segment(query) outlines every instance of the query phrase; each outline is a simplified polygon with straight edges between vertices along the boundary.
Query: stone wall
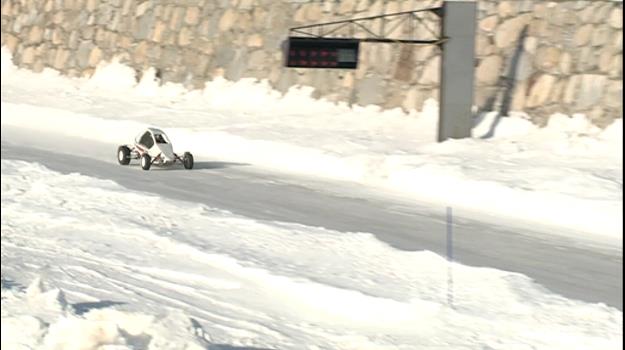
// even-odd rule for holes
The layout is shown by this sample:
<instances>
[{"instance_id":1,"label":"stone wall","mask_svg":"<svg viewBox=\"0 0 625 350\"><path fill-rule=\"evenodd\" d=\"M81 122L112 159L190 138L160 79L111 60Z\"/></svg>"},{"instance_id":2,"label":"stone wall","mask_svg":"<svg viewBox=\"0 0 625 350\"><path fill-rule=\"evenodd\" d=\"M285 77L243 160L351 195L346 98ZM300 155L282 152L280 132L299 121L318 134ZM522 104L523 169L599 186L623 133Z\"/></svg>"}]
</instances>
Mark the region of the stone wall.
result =
<instances>
[{"instance_id":1,"label":"stone wall","mask_svg":"<svg viewBox=\"0 0 625 350\"><path fill-rule=\"evenodd\" d=\"M408 109L419 108L425 99L438 96L440 53L438 47L400 44L361 44L360 65L357 70L313 70L284 68L282 44L292 26L438 6L442 0L172 0L2 0L2 43L12 52L17 65L39 71L46 67L54 68L70 76L90 76L100 61L117 57L137 70L139 76L147 67L155 67L164 81L180 82L189 87L201 88L205 81L220 75L232 80L248 77L267 79L277 89L283 91L296 84L314 86L316 96L359 104L377 104L386 108L401 107ZM491 109L510 104L510 110L525 110L540 124L552 112L587 113L597 125L603 126L622 115L622 2L601 1L479 0L478 5L476 80L475 102L480 108ZM440 29L437 17L427 11L419 14L421 21L377 20L369 24L370 28L395 38L409 38L413 32L419 33L419 39L433 39ZM351 27L336 31L335 35L366 35L363 30Z\"/></svg>"}]
</instances>

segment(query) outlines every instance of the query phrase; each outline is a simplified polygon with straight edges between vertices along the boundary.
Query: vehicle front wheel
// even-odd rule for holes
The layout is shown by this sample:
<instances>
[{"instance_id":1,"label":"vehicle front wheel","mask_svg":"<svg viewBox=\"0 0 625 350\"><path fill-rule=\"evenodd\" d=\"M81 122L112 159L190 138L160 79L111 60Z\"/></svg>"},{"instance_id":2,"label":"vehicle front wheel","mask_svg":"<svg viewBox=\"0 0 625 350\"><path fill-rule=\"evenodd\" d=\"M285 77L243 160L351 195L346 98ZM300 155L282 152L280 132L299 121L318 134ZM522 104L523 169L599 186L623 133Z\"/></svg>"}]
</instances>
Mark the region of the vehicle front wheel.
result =
<instances>
[{"instance_id":1,"label":"vehicle front wheel","mask_svg":"<svg viewBox=\"0 0 625 350\"><path fill-rule=\"evenodd\" d=\"M119 146L118 149L117 155L118 161L120 165L128 165L130 162L130 149L126 146Z\"/></svg>"},{"instance_id":2,"label":"vehicle front wheel","mask_svg":"<svg viewBox=\"0 0 625 350\"><path fill-rule=\"evenodd\" d=\"M194 164L194 160L192 154L189 152L185 152L183 156L183 164L186 170L187 169L192 169Z\"/></svg>"},{"instance_id":3,"label":"vehicle front wheel","mask_svg":"<svg viewBox=\"0 0 625 350\"><path fill-rule=\"evenodd\" d=\"M141 166L143 170L149 170L151 165L151 157L147 154L143 154L141 157Z\"/></svg>"}]
</instances>

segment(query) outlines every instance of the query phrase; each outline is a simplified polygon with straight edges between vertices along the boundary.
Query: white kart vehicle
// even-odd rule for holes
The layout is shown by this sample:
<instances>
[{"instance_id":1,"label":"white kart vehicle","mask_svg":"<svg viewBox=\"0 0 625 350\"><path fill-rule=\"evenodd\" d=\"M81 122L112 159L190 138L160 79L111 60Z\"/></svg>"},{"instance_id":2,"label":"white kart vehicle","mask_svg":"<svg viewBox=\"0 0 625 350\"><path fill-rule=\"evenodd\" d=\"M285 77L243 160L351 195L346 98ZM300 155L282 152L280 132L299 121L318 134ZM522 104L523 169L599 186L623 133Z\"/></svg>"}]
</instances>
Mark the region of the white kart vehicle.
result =
<instances>
[{"instance_id":1,"label":"white kart vehicle","mask_svg":"<svg viewBox=\"0 0 625 350\"><path fill-rule=\"evenodd\" d=\"M192 154L186 151L182 157L173 152L173 147L168 137L162 130L155 128L147 128L144 132L140 133L135 139L134 145L122 145L118 147L117 156L119 164L124 165L128 165L131 159L140 159L140 163L143 170L149 170L151 165L155 164L161 166L172 165L178 161L182 163L186 169L193 169L194 161Z\"/></svg>"}]
</instances>

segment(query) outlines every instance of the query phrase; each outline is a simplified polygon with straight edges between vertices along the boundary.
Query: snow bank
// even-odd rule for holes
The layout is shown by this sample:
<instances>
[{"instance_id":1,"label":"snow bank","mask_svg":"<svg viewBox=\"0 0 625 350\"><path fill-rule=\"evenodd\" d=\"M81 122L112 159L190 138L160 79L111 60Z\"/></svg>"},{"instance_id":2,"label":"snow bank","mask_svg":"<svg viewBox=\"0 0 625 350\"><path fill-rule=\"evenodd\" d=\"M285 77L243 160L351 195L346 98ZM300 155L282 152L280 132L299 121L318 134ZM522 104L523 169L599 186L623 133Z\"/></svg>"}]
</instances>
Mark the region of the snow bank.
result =
<instances>
[{"instance_id":1,"label":"snow bank","mask_svg":"<svg viewBox=\"0 0 625 350\"><path fill-rule=\"evenodd\" d=\"M3 349L40 349L50 350L54 349L75 350L122 350L141 349L152 350L174 349L189 350L204 350L210 339L200 338L190 318L180 311L175 311L157 316L119 311L111 307L95 308L79 316L65 300L63 291L57 288L46 288L41 280L37 277L25 291L2 287L2 332L1 345Z\"/></svg>"},{"instance_id":2,"label":"snow bank","mask_svg":"<svg viewBox=\"0 0 625 350\"><path fill-rule=\"evenodd\" d=\"M497 120L496 113L489 113L476 122L471 139L435 143L438 109L436 101L428 100L421 111L382 110L376 106L359 107L312 98L309 87L294 87L285 94L272 90L267 82L245 79L235 83L219 78L206 83L204 90L187 91L179 84L160 84L153 68L142 72L140 82L136 83L137 73L115 61L109 64L101 63L91 80L67 79L49 70L38 74L12 68L5 50L1 60L10 74L3 74L2 125L11 125L88 138L114 145L129 142L140 129L150 124L168 131L178 152L191 150L199 161L205 159L252 164L256 167L334 180L351 181L438 206L451 206L472 216L486 216L585 233L622 240L622 118L604 130L594 127L585 116L554 114L544 128L535 127L522 112Z\"/></svg>"}]
</instances>

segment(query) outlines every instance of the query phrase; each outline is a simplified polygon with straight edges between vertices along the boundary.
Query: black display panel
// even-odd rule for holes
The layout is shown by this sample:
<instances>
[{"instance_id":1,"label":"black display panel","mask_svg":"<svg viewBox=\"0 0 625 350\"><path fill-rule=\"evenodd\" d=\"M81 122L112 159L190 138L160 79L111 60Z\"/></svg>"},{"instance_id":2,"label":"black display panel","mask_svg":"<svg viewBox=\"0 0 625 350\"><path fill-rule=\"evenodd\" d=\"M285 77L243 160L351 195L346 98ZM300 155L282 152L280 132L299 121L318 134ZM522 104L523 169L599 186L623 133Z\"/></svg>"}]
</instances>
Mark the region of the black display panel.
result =
<instances>
[{"instance_id":1,"label":"black display panel","mask_svg":"<svg viewBox=\"0 0 625 350\"><path fill-rule=\"evenodd\" d=\"M358 63L359 41L352 39L332 39L299 37L289 37L288 42L286 56L286 67L307 68L349 69L356 69Z\"/></svg>"}]
</instances>

